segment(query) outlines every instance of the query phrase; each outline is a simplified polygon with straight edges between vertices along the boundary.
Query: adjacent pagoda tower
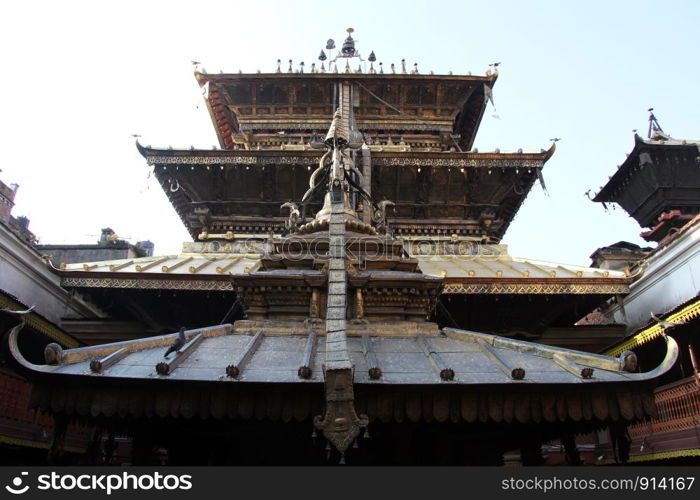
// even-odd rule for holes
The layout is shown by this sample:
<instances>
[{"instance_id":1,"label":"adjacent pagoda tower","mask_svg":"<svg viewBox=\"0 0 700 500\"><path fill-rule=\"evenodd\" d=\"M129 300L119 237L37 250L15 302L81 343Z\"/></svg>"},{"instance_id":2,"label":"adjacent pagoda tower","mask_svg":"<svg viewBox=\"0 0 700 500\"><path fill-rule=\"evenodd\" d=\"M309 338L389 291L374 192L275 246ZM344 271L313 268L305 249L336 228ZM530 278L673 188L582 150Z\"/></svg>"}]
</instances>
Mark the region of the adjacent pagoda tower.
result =
<instances>
[{"instance_id":1,"label":"adjacent pagoda tower","mask_svg":"<svg viewBox=\"0 0 700 500\"><path fill-rule=\"evenodd\" d=\"M665 238L677 231L700 213L700 175L698 175L698 165L700 157L698 141L686 140L677 140L664 133L650 109L650 126L647 140L635 134L634 139L634 146L624 162L594 198L594 202L609 203L617 203L643 228L650 228L640 234L647 241L660 242Z\"/></svg>"}]
</instances>

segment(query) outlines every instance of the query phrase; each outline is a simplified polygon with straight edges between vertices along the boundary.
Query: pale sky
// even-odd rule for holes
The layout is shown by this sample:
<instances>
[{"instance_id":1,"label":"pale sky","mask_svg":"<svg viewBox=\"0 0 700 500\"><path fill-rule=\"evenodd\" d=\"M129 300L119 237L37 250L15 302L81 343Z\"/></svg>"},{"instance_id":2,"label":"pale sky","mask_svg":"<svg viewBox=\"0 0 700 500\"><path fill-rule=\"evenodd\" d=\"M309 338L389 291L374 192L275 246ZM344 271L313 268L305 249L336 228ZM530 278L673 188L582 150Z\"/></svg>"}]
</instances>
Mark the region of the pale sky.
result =
<instances>
[{"instance_id":1,"label":"pale sky","mask_svg":"<svg viewBox=\"0 0 700 500\"><path fill-rule=\"evenodd\" d=\"M85 2L65 1L5 1L0 4L0 42L4 56L0 89L0 139L3 151L0 180L20 185L13 215L27 215L41 243L90 243L97 240L102 227L112 227L123 239L154 241L156 254L177 253L189 235L136 149L131 134L140 134L143 145L209 148L218 142L193 74L192 59L201 61L208 72L274 72L277 59L306 62L307 71L329 37L342 42L347 27L353 27L358 50L366 57L372 49L386 67L405 58L410 67L417 61L420 72L484 74L491 62L501 62L500 75L493 91L497 113L489 106L474 145L481 151L547 150L550 138L561 137L556 153L543 170L550 197L536 184L503 240L513 256L584 265L595 248L623 240L645 244L638 236L641 229L620 209L608 213L584 196L585 191L597 192L633 147L633 129L646 136L648 108L653 107L663 129L677 139L700 139L699 1L605 1L599 2L489 1L319 2L155 1Z\"/></svg>"}]
</instances>

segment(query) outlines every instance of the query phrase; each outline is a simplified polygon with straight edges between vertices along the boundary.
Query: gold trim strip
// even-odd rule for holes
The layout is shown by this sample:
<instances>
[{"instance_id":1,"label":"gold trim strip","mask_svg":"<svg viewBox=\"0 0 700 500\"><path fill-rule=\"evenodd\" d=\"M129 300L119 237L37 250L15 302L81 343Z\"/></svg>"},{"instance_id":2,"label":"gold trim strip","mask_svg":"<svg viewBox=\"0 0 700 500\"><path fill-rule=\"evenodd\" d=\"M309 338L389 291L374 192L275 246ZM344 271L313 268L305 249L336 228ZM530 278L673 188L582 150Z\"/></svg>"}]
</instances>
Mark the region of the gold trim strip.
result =
<instances>
[{"instance_id":1,"label":"gold trim strip","mask_svg":"<svg viewBox=\"0 0 700 500\"><path fill-rule=\"evenodd\" d=\"M198 266L190 266L189 268L189 272L192 273L196 273L198 272L209 265L217 260L219 260L215 258L211 259L209 259L204 262Z\"/></svg>"},{"instance_id":2,"label":"gold trim strip","mask_svg":"<svg viewBox=\"0 0 700 500\"><path fill-rule=\"evenodd\" d=\"M216 272L220 274L222 274L232 267L237 263L244 257L240 256L235 258L229 263L222 267L218 266L216 268Z\"/></svg>"},{"instance_id":3,"label":"gold trim strip","mask_svg":"<svg viewBox=\"0 0 700 500\"><path fill-rule=\"evenodd\" d=\"M512 260L502 259L498 261L498 262L507 267L526 278L529 277L529 271L523 271L517 268L511 264Z\"/></svg>"},{"instance_id":4,"label":"gold trim strip","mask_svg":"<svg viewBox=\"0 0 700 500\"><path fill-rule=\"evenodd\" d=\"M88 278L66 277L61 280L61 285L65 287L90 288L114 288L137 289L159 289L182 290L209 290L232 291L233 287L230 281L225 281L206 279L172 280L168 279L134 279L98 278Z\"/></svg>"},{"instance_id":5,"label":"gold trim strip","mask_svg":"<svg viewBox=\"0 0 700 500\"><path fill-rule=\"evenodd\" d=\"M0 435L0 443L10 444L11 445L27 447L45 449L49 449L49 443L45 442L32 440L13 437L10 436Z\"/></svg>"},{"instance_id":6,"label":"gold trim strip","mask_svg":"<svg viewBox=\"0 0 700 500\"><path fill-rule=\"evenodd\" d=\"M76 348L80 346L77 340L70 337L51 322L42 318L33 312L23 316L27 325L50 338L56 341L67 348ZM26 309L26 306L16 302L5 296L0 293L0 306L14 310L21 310Z\"/></svg>"},{"instance_id":7,"label":"gold trim strip","mask_svg":"<svg viewBox=\"0 0 700 500\"><path fill-rule=\"evenodd\" d=\"M43 449L48 449L51 443L45 442L25 439L12 437L10 436L0 435L0 442L12 445L19 446ZM64 446L62 450L72 453L80 454L85 453L86 448L80 448L69 446Z\"/></svg>"},{"instance_id":8,"label":"gold trim strip","mask_svg":"<svg viewBox=\"0 0 700 500\"><path fill-rule=\"evenodd\" d=\"M165 262L171 258L167 256L166 256L159 259L149 263L143 266L139 265L136 266L136 271L138 272L142 272Z\"/></svg>"},{"instance_id":9,"label":"gold trim strip","mask_svg":"<svg viewBox=\"0 0 700 500\"><path fill-rule=\"evenodd\" d=\"M473 269L465 267L466 261L462 259L459 259L453 256L453 257L447 261L450 262L454 265L459 269L465 272L470 277L474 277L476 273ZM437 265L438 262L442 262L439 260L435 260L430 263ZM474 259L469 260L471 263Z\"/></svg>"},{"instance_id":10,"label":"gold trim strip","mask_svg":"<svg viewBox=\"0 0 700 500\"><path fill-rule=\"evenodd\" d=\"M691 449L667 451L667 452L652 453L640 455L635 455L630 457L627 463L642 462L657 460L677 458L688 457L695 457L700 456L700 448L695 448ZM607 459L597 462L599 464L615 464L614 459Z\"/></svg>"},{"instance_id":11,"label":"gold trim strip","mask_svg":"<svg viewBox=\"0 0 700 500\"><path fill-rule=\"evenodd\" d=\"M626 350L631 350L644 344L664 334L664 328L658 323L655 324L639 332L619 345L610 348L603 353L612 356L616 356ZM700 300L697 300L684 308L666 318L664 321L684 323L700 316Z\"/></svg>"},{"instance_id":12,"label":"gold trim strip","mask_svg":"<svg viewBox=\"0 0 700 500\"><path fill-rule=\"evenodd\" d=\"M493 275L493 276L498 277L497 271L493 270L490 266L488 266L482 262L481 262L480 258L477 258L472 261L473 262Z\"/></svg>"},{"instance_id":13,"label":"gold trim strip","mask_svg":"<svg viewBox=\"0 0 700 500\"><path fill-rule=\"evenodd\" d=\"M550 271L526 259L523 259L519 261L541 272L547 276L552 277L552 271Z\"/></svg>"},{"instance_id":14,"label":"gold trim strip","mask_svg":"<svg viewBox=\"0 0 700 500\"><path fill-rule=\"evenodd\" d=\"M133 264L134 260L130 260L128 261L118 265L110 265L109 268L111 272L119 271L120 270L127 267L132 264Z\"/></svg>"},{"instance_id":15,"label":"gold trim strip","mask_svg":"<svg viewBox=\"0 0 700 500\"><path fill-rule=\"evenodd\" d=\"M578 294L625 294L629 293L629 287L625 284L609 284L539 283L472 283L466 281L463 283L445 283L442 290L442 294Z\"/></svg>"},{"instance_id":16,"label":"gold trim strip","mask_svg":"<svg viewBox=\"0 0 700 500\"><path fill-rule=\"evenodd\" d=\"M560 269L565 272L568 273L573 276L580 277L580 275L576 272L561 265L557 265L557 268Z\"/></svg>"},{"instance_id":17,"label":"gold trim strip","mask_svg":"<svg viewBox=\"0 0 700 500\"><path fill-rule=\"evenodd\" d=\"M193 260L195 258L191 256L186 258L181 261L176 263L171 266L162 266L161 270L165 273L168 273L172 271Z\"/></svg>"}]
</instances>

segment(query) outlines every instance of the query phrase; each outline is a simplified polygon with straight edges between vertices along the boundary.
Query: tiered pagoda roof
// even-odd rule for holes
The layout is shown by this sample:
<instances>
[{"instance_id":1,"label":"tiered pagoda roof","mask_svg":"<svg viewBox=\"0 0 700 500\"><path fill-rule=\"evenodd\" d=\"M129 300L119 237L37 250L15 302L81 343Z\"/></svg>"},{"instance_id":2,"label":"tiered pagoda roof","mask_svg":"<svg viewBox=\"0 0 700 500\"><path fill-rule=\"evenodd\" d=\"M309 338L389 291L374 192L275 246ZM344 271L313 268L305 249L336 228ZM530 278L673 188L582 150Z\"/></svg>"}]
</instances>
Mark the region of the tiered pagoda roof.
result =
<instances>
[{"instance_id":1,"label":"tiered pagoda roof","mask_svg":"<svg viewBox=\"0 0 700 500\"><path fill-rule=\"evenodd\" d=\"M347 331L348 349L354 368L358 410L368 414L371 421L510 422L523 424L542 421L595 426L606 420L633 420L655 413L646 393L646 383L664 373L676 361L677 348L671 339L665 360L649 373L631 373L621 358L584 353L445 327L441 332L432 323L383 324L368 335L365 325L352 324ZM21 356L16 346L18 331L14 331L9 343L22 366L37 376L56 379L52 394L39 392L34 399L42 409L60 409L72 415L149 417L192 416L223 418L309 419L323 407L321 386L328 353L323 323L301 328L294 322L240 321L234 326L228 324L186 331L187 343L179 357L164 359L163 354L178 334L172 334L133 341L60 351L59 357L44 365L30 363ZM288 386L296 383L300 388L279 400L264 396L260 384ZM129 387L138 382L144 383L137 396ZM564 398L560 393L562 385L570 388ZM382 391L393 386L393 392Z\"/></svg>"},{"instance_id":2,"label":"tiered pagoda roof","mask_svg":"<svg viewBox=\"0 0 700 500\"><path fill-rule=\"evenodd\" d=\"M636 134L634 148L607 183L592 200L604 203L613 202L618 203L641 227L653 229L641 234L648 241L660 241L672 230L677 230L700 212L700 175L698 175L698 166L700 162L700 141L676 140L657 131L650 139L644 139Z\"/></svg>"},{"instance_id":3,"label":"tiered pagoda roof","mask_svg":"<svg viewBox=\"0 0 700 500\"><path fill-rule=\"evenodd\" d=\"M222 149L243 149L270 148L301 144L304 137L327 131L328 117L334 112L333 95L335 84L339 81L349 82L360 90L356 99L354 112L358 127L372 137L372 144L383 145L403 145L419 150L439 151L457 147L468 151L472 147L487 101L487 94L497 80L497 74L486 76L474 76L379 73L363 74L355 72L333 73L290 73L256 74L195 74L200 85L206 88L207 103Z\"/></svg>"},{"instance_id":4,"label":"tiered pagoda roof","mask_svg":"<svg viewBox=\"0 0 700 500\"><path fill-rule=\"evenodd\" d=\"M390 200L395 204L388 218L397 236L418 235L456 235L474 237L493 243L499 242L554 149L531 153L479 152L472 146L499 73L495 71L482 76L421 74L417 68L409 72L375 68L373 60L370 67L342 68L341 62L358 59L352 38L347 38L348 52L324 66L293 70L250 74L210 74L198 69L194 76L202 87L221 149L163 149L137 144L192 237L205 240L211 235L280 234L285 226L278 207L288 201L299 200L308 189L311 173L321 158L320 138L326 133L336 107L339 84L349 85L352 90L348 111L363 148L356 153L358 166L364 160L368 189L375 200ZM309 216L321 208L322 199L312 197L304 202Z\"/></svg>"},{"instance_id":5,"label":"tiered pagoda roof","mask_svg":"<svg viewBox=\"0 0 700 500\"><path fill-rule=\"evenodd\" d=\"M547 161L554 152L554 147L538 153L500 153L411 151L409 147L395 152L385 146L369 146L372 166L372 191L377 197L391 200L396 204L389 220L399 236L417 235L432 236L453 234L476 237L491 242L500 241ZM157 149L138 146L141 153L154 168L155 175L194 240L206 231L215 234L280 234L284 227L284 219L278 209L284 202L301 198L308 188L309 178L323 153L309 149L289 150L280 149L242 150L187 150ZM320 199L310 203L310 211L320 209Z\"/></svg>"},{"instance_id":6,"label":"tiered pagoda roof","mask_svg":"<svg viewBox=\"0 0 700 500\"><path fill-rule=\"evenodd\" d=\"M56 269L64 286L90 292L110 309L135 311L153 328L196 322L196 327L170 334L79 349L47 348L45 366L28 362L18 350L19 324L8 338L15 362L40 382L34 404L58 414L124 421L162 417L166 429L194 416L242 421L269 419L257 432L269 444L272 422L296 420L318 431L344 460L367 426L379 427L385 449L393 433L415 432L403 422L439 423L443 437L454 431L475 442L494 435L484 449L519 446L526 440L539 455L543 440L612 426L615 438L624 441L624 425L655 413L649 401L650 384L677 360L677 346L669 339L666 359L646 373L637 373L636 358L625 351L615 358L503 338L495 330L514 337L537 334L558 321L569 326L593 304L613 294L625 294L633 277L623 271L599 270L512 258L498 242L554 149L537 153L468 153L496 76L464 77L410 74L346 73L215 75L199 74L223 150L161 150L138 145L196 242L186 244L182 255L75 264ZM352 36L343 44L343 57L355 57ZM162 439L183 450L181 441L166 431ZM552 423L532 435L530 423ZM309 442L299 444L304 453L316 453Z\"/></svg>"}]
</instances>

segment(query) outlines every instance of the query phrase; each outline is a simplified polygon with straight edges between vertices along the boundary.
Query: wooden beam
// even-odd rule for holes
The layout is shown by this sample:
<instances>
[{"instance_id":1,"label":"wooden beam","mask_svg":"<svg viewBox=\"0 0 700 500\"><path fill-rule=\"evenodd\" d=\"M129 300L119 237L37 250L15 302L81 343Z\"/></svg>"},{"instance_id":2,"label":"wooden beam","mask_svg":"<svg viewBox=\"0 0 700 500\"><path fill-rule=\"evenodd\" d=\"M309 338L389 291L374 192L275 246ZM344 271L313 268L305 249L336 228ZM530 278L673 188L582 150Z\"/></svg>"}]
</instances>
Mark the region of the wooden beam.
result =
<instances>
[{"instance_id":1,"label":"wooden beam","mask_svg":"<svg viewBox=\"0 0 700 500\"><path fill-rule=\"evenodd\" d=\"M581 378L588 379L592 377L594 370L593 368L581 366L559 353L555 353L552 358L555 363L570 373L576 376Z\"/></svg>"},{"instance_id":2,"label":"wooden beam","mask_svg":"<svg viewBox=\"0 0 700 500\"><path fill-rule=\"evenodd\" d=\"M108 368L127 356L130 351L126 348L122 348L109 355L100 359L93 359L90 363L90 368L92 372L99 373Z\"/></svg>"},{"instance_id":3,"label":"wooden beam","mask_svg":"<svg viewBox=\"0 0 700 500\"><path fill-rule=\"evenodd\" d=\"M377 361L376 356L371 346L371 342L368 334L363 332L362 337L362 351L367 361L368 368L368 372L370 379L375 380L379 379L382 375L382 371Z\"/></svg>"},{"instance_id":4,"label":"wooden beam","mask_svg":"<svg viewBox=\"0 0 700 500\"><path fill-rule=\"evenodd\" d=\"M237 378L255 353L263 339L262 329L255 334L232 364L226 367L226 373L230 378Z\"/></svg>"},{"instance_id":5,"label":"wooden beam","mask_svg":"<svg viewBox=\"0 0 700 500\"><path fill-rule=\"evenodd\" d=\"M497 353L493 347L481 339L478 339L477 344L485 354L489 357L491 361L501 369L503 373L515 380L522 380L525 376L525 370L520 367L511 368Z\"/></svg>"},{"instance_id":6,"label":"wooden beam","mask_svg":"<svg viewBox=\"0 0 700 500\"><path fill-rule=\"evenodd\" d=\"M309 379L313 372L312 366L315 358L316 340L316 333L312 331L308 335L301 365L298 370L298 377L305 379Z\"/></svg>"},{"instance_id":7,"label":"wooden beam","mask_svg":"<svg viewBox=\"0 0 700 500\"><path fill-rule=\"evenodd\" d=\"M442 380L448 381L453 380L455 375L454 370L450 368L436 351L429 340L422 334L417 336L417 341L426 356L427 356L430 363L433 368Z\"/></svg>"},{"instance_id":8,"label":"wooden beam","mask_svg":"<svg viewBox=\"0 0 700 500\"><path fill-rule=\"evenodd\" d=\"M168 362L161 362L156 365L156 370L159 375L169 375L173 371L186 359L195 351L197 346L204 338L202 334L198 333L189 340L180 350L175 352L175 357Z\"/></svg>"}]
</instances>

